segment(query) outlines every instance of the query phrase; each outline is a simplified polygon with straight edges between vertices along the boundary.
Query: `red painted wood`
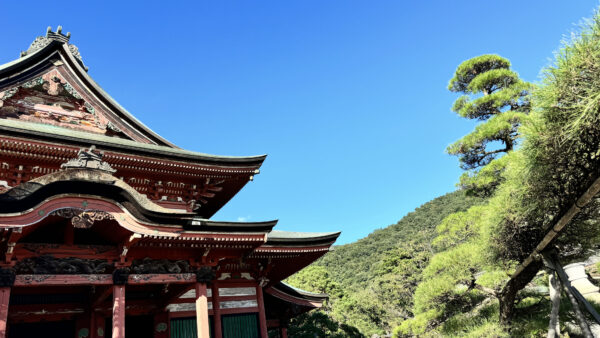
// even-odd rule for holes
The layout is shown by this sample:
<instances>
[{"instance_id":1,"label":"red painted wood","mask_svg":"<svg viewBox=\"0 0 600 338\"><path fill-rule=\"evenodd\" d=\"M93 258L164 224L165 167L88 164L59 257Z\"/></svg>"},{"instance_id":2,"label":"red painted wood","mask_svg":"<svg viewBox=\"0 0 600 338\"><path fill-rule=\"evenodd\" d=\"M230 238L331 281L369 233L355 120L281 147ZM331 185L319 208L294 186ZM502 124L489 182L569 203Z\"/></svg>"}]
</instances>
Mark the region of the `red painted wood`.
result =
<instances>
[{"instance_id":1,"label":"red painted wood","mask_svg":"<svg viewBox=\"0 0 600 338\"><path fill-rule=\"evenodd\" d=\"M105 324L104 319L104 315L99 312L95 311L92 311L90 315L90 319L91 323L90 326L90 337L93 338L105 338L106 334L106 332L104 332Z\"/></svg>"},{"instance_id":2,"label":"red painted wood","mask_svg":"<svg viewBox=\"0 0 600 338\"><path fill-rule=\"evenodd\" d=\"M209 327L209 319L207 299L207 289L206 284L202 283L195 283L196 297L196 312L197 334L197 338L210 338Z\"/></svg>"},{"instance_id":3,"label":"red painted wood","mask_svg":"<svg viewBox=\"0 0 600 338\"><path fill-rule=\"evenodd\" d=\"M257 313L261 310L257 307L249 307L247 308L234 308L224 309L220 309L221 315L233 314L250 313Z\"/></svg>"},{"instance_id":4,"label":"red painted wood","mask_svg":"<svg viewBox=\"0 0 600 338\"><path fill-rule=\"evenodd\" d=\"M266 315L264 306L264 302L263 291L261 286L256 286L256 293L259 311L259 324L262 338L268 338L268 333L266 319Z\"/></svg>"},{"instance_id":5,"label":"red painted wood","mask_svg":"<svg viewBox=\"0 0 600 338\"><path fill-rule=\"evenodd\" d=\"M11 288L9 287L1 287L0 290L0 338L6 338L7 321L8 317L9 303Z\"/></svg>"},{"instance_id":6,"label":"red painted wood","mask_svg":"<svg viewBox=\"0 0 600 338\"><path fill-rule=\"evenodd\" d=\"M125 338L125 285L113 285L113 305L112 334L112 338Z\"/></svg>"},{"instance_id":7,"label":"red painted wood","mask_svg":"<svg viewBox=\"0 0 600 338\"><path fill-rule=\"evenodd\" d=\"M218 291L218 287L217 283L213 283L211 287L212 289L212 294L213 316L213 326L214 330L213 331L215 338L222 338L222 329L221 318L220 301L220 297Z\"/></svg>"},{"instance_id":8,"label":"red painted wood","mask_svg":"<svg viewBox=\"0 0 600 338\"><path fill-rule=\"evenodd\" d=\"M267 325L268 329L279 328L280 326L280 321L277 319L271 319L267 320Z\"/></svg>"},{"instance_id":9,"label":"red painted wood","mask_svg":"<svg viewBox=\"0 0 600 338\"><path fill-rule=\"evenodd\" d=\"M103 338L108 337L109 333L105 331L106 327L106 318L100 313L96 313L96 322L95 329L91 336L97 338Z\"/></svg>"},{"instance_id":10,"label":"red painted wood","mask_svg":"<svg viewBox=\"0 0 600 338\"><path fill-rule=\"evenodd\" d=\"M65 245L61 244L59 245L54 244L50 245L38 244L31 244L17 243L15 247L15 255L21 260L26 258L35 257L42 255L51 255L56 258L76 257L86 259L99 259L114 260L118 258L118 253L116 247L112 248L105 246L101 246Z\"/></svg>"},{"instance_id":11,"label":"red painted wood","mask_svg":"<svg viewBox=\"0 0 600 338\"><path fill-rule=\"evenodd\" d=\"M25 287L49 286L64 285L108 285L112 284L112 275L108 274L99 274L97 275L17 275L16 277L14 286Z\"/></svg>"},{"instance_id":12,"label":"red painted wood","mask_svg":"<svg viewBox=\"0 0 600 338\"><path fill-rule=\"evenodd\" d=\"M74 338L79 338L79 331L87 329L89 333L90 331L91 333L91 321L90 314L91 313L87 312L78 316L76 320L76 329L75 331Z\"/></svg>"},{"instance_id":13,"label":"red painted wood","mask_svg":"<svg viewBox=\"0 0 600 338\"><path fill-rule=\"evenodd\" d=\"M281 338L288 338L287 332L287 328L283 327L280 330L280 334Z\"/></svg>"},{"instance_id":14,"label":"red painted wood","mask_svg":"<svg viewBox=\"0 0 600 338\"><path fill-rule=\"evenodd\" d=\"M169 304L178 304L191 303L195 303L195 298L178 298L170 301ZM208 296L207 301L208 303L212 302L212 298Z\"/></svg>"},{"instance_id":15,"label":"red painted wood","mask_svg":"<svg viewBox=\"0 0 600 338\"><path fill-rule=\"evenodd\" d=\"M196 312L194 311L181 311L179 312L169 312L170 319L171 318L185 318L194 317L196 316ZM212 310L208 310L209 317L211 315L213 315L213 311Z\"/></svg>"},{"instance_id":16,"label":"red painted wood","mask_svg":"<svg viewBox=\"0 0 600 338\"><path fill-rule=\"evenodd\" d=\"M177 284L194 283L196 280L195 275L191 273L185 273L181 274L130 274L128 280L128 284L168 284Z\"/></svg>"},{"instance_id":17,"label":"red painted wood","mask_svg":"<svg viewBox=\"0 0 600 338\"><path fill-rule=\"evenodd\" d=\"M91 302L92 306L92 308L99 306L101 304L112 294L113 290L112 286L108 286L110 287L105 287L105 289L97 291L93 298Z\"/></svg>"},{"instance_id":18,"label":"red painted wood","mask_svg":"<svg viewBox=\"0 0 600 338\"><path fill-rule=\"evenodd\" d=\"M170 323L169 316L168 312L159 312L154 315L154 322L153 320L154 328L153 326L154 332L154 338L169 338L170 334Z\"/></svg>"},{"instance_id":19,"label":"red painted wood","mask_svg":"<svg viewBox=\"0 0 600 338\"><path fill-rule=\"evenodd\" d=\"M42 316L34 316L29 313L23 313L13 314L12 311L9 315L10 323L38 323L41 321L57 321L72 320L76 319L77 313L61 313L45 314Z\"/></svg>"},{"instance_id":20,"label":"red painted wood","mask_svg":"<svg viewBox=\"0 0 600 338\"><path fill-rule=\"evenodd\" d=\"M90 337L93 338L103 338L107 336L105 330L105 318L101 313L95 312L94 313L93 318L94 322L93 331L91 331Z\"/></svg>"}]
</instances>

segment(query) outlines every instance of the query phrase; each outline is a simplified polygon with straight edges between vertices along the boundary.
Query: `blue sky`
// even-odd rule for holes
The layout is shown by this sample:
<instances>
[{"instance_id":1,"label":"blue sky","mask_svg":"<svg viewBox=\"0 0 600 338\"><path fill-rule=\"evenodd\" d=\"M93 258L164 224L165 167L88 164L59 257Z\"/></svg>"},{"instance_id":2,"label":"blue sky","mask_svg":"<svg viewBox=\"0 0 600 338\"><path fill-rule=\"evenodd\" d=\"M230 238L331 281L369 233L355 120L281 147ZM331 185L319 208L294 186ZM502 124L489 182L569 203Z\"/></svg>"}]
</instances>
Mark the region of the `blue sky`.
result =
<instances>
[{"instance_id":1,"label":"blue sky","mask_svg":"<svg viewBox=\"0 0 600 338\"><path fill-rule=\"evenodd\" d=\"M0 63L11 61L49 26L72 32L71 42L77 45L92 77L122 105L159 134L183 148L218 155L269 155L255 181L250 183L213 219L254 221L280 219L277 229L297 231L343 231L338 244L352 242L375 230L397 222L406 213L435 197L454 190L460 171L457 160L444 152L446 146L471 130L475 124L454 115L449 109L456 96L445 88L459 62L477 55L494 52L510 59L514 68L525 80L536 81L542 67L549 64L562 39L575 29L582 18L590 17L599 0L557 1L298 1L90 2L26 2L0 0L3 36Z\"/></svg>"}]
</instances>

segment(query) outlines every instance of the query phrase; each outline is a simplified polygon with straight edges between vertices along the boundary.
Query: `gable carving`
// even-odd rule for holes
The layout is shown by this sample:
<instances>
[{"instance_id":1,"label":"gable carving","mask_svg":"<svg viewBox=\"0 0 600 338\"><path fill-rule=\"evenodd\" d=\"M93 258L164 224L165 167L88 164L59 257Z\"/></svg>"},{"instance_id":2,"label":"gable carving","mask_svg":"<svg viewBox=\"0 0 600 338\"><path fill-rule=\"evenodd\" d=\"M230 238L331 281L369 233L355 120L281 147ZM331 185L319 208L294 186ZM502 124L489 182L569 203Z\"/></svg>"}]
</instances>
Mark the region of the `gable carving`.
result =
<instances>
[{"instance_id":1,"label":"gable carving","mask_svg":"<svg viewBox=\"0 0 600 338\"><path fill-rule=\"evenodd\" d=\"M126 135L100 114L76 91L74 87L65 80L57 70L53 69L43 75L24 83L19 86L0 92L0 118L48 124L77 130L112 136L124 137Z\"/></svg>"}]
</instances>

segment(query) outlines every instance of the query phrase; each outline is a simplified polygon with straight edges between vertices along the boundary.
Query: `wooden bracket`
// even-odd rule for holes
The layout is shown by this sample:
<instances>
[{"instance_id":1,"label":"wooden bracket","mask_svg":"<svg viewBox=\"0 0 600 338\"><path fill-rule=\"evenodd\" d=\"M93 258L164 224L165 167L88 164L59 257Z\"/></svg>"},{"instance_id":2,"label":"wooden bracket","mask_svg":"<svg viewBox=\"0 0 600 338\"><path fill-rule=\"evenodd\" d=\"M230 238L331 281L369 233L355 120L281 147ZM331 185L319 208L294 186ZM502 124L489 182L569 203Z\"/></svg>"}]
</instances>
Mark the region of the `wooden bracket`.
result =
<instances>
[{"instance_id":1,"label":"wooden bracket","mask_svg":"<svg viewBox=\"0 0 600 338\"><path fill-rule=\"evenodd\" d=\"M141 240L142 236L141 234L135 233L134 232L120 247L119 259L121 264L124 264L126 260L129 249L137 242Z\"/></svg>"},{"instance_id":2,"label":"wooden bracket","mask_svg":"<svg viewBox=\"0 0 600 338\"><path fill-rule=\"evenodd\" d=\"M10 263L14 254L14 249L18 241L22 235L22 228L13 228L8 236L7 242L6 244L5 259L5 263Z\"/></svg>"}]
</instances>

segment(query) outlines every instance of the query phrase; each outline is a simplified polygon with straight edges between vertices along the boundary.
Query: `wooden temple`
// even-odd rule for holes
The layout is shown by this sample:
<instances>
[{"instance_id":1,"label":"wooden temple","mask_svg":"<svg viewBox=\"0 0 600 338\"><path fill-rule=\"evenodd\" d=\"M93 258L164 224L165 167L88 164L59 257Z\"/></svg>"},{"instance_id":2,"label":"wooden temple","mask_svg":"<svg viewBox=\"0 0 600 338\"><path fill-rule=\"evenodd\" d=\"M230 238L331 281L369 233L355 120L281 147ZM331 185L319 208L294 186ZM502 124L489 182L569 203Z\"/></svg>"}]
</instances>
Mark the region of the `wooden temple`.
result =
<instances>
[{"instance_id":1,"label":"wooden temple","mask_svg":"<svg viewBox=\"0 0 600 338\"><path fill-rule=\"evenodd\" d=\"M298 290L280 282L329 251L339 233L304 233L272 230L277 222L231 222L211 220L212 216L257 174L266 156L240 157L216 156L180 149L150 130L117 103L91 79L76 46L70 43L70 33L63 34L60 27L55 32L49 27L45 36L38 37L18 59L0 66L0 337L161 337L268 337L268 330L275 329L280 337L286 337L286 325L292 317L321 306L327 296Z\"/></svg>"}]
</instances>

